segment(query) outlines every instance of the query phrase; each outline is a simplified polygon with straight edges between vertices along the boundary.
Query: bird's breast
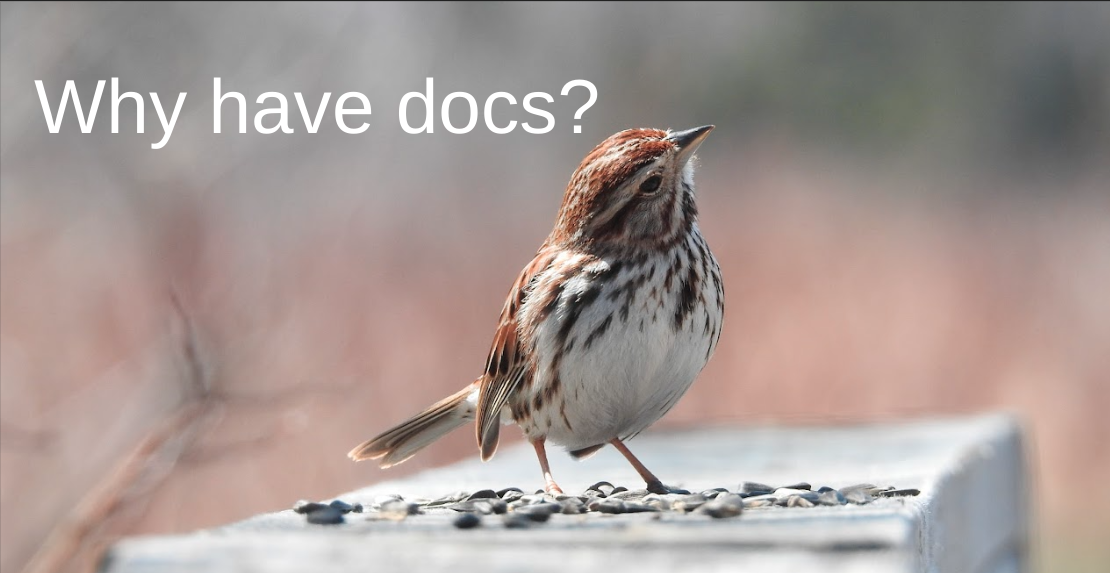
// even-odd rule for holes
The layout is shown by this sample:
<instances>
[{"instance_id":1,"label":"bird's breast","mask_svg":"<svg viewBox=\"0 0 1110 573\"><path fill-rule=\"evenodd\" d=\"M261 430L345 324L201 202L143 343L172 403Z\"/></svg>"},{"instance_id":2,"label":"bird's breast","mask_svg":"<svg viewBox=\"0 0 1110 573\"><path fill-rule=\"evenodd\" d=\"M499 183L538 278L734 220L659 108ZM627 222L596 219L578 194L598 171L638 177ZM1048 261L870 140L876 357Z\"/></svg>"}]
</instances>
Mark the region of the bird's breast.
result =
<instances>
[{"instance_id":1,"label":"bird's breast","mask_svg":"<svg viewBox=\"0 0 1110 573\"><path fill-rule=\"evenodd\" d=\"M522 426L531 438L544 436L573 450L636 434L665 414L686 391L713 352L720 331L723 309L719 269L699 234L669 251L620 259L569 257L562 263L563 271L553 270L537 280L521 311L523 343L531 358L530 379L513 402L530 413Z\"/></svg>"}]
</instances>

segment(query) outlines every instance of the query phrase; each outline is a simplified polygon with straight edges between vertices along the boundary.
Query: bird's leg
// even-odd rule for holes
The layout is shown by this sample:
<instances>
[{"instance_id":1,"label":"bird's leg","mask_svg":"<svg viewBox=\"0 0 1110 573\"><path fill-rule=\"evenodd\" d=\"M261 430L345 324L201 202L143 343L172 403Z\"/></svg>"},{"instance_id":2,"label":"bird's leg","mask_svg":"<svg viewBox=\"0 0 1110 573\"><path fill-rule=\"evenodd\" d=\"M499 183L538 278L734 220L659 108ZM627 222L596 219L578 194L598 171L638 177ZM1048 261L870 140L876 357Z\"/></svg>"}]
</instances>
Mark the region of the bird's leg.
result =
<instances>
[{"instance_id":1,"label":"bird's leg","mask_svg":"<svg viewBox=\"0 0 1110 573\"><path fill-rule=\"evenodd\" d=\"M618 439L614 439L609 442L625 457L644 480L646 483L646 488L649 492L658 494L679 493L690 493L683 490L669 487L665 485L633 455L631 451Z\"/></svg>"},{"instance_id":2,"label":"bird's leg","mask_svg":"<svg viewBox=\"0 0 1110 573\"><path fill-rule=\"evenodd\" d=\"M544 478L545 484L545 491L549 494L555 495L564 493L554 480L551 474L544 446L545 438L540 438L531 442L536 452Z\"/></svg>"}]
</instances>

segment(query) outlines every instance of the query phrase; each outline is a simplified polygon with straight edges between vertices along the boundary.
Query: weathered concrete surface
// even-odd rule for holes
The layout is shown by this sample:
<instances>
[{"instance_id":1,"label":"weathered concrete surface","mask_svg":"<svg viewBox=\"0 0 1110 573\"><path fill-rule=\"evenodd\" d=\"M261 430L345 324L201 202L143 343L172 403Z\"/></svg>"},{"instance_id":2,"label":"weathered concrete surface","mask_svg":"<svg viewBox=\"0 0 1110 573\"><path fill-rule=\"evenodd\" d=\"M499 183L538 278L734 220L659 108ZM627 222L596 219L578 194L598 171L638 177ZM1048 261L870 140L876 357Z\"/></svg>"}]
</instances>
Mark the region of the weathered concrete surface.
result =
<instances>
[{"instance_id":1,"label":"weathered concrete surface","mask_svg":"<svg viewBox=\"0 0 1110 573\"><path fill-rule=\"evenodd\" d=\"M108 554L102 569L112 573L164 573L194 571L513 571L629 571L720 570L998 573L1024 570L1028 543L1027 501L1029 497L1020 426L1005 414L976 417L891 424L822 428L717 428L645 435L629 443L633 450L668 483L695 491L719 486L735 490L742 480L781 485L802 481L837 488L862 482L922 490L917 497L881 499L864 506L752 509L735 519L715 520L696 514L556 515L547 523L528 530L504 529L496 515L486 517L483 526L472 530L454 530L447 515L418 515L401 522L367 520L366 515L348 514L348 523L338 526L309 525L302 516L288 510L189 535L131 538L116 544ZM468 461L398 481L382 483L337 498L370 506L377 495L395 492L409 498L435 498L459 490L499 489L513 485L529 492L543 485L531 449L525 445L504 450L491 462ZM600 479L635 489L643 484L618 453L609 448L581 463L553 452L553 471L566 492L577 493Z\"/></svg>"}]
</instances>

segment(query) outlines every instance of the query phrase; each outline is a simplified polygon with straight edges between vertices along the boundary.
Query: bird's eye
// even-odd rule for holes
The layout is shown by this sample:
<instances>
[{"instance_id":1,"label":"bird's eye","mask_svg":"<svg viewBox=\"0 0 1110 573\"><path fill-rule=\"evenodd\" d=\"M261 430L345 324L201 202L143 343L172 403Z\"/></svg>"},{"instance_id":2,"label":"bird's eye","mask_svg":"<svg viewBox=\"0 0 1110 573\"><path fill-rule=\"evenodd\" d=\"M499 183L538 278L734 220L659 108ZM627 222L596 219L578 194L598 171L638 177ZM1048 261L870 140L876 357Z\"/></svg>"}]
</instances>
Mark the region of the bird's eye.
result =
<instances>
[{"instance_id":1,"label":"bird's eye","mask_svg":"<svg viewBox=\"0 0 1110 573\"><path fill-rule=\"evenodd\" d=\"M661 183L661 176L657 175L654 175L642 182L639 188L640 193L649 194L656 192L659 188Z\"/></svg>"}]
</instances>

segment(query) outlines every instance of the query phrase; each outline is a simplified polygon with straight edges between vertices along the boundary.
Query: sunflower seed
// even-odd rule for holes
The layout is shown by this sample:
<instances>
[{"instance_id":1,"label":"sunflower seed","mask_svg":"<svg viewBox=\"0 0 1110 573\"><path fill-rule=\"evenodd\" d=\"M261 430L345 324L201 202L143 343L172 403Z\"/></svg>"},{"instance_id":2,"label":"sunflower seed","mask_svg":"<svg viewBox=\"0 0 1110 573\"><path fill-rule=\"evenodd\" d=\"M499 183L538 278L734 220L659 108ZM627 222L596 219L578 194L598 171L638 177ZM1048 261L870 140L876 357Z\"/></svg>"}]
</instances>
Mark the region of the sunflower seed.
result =
<instances>
[{"instance_id":1,"label":"sunflower seed","mask_svg":"<svg viewBox=\"0 0 1110 573\"><path fill-rule=\"evenodd\" d=\"M707 502L707 498L700 494L691 494L680 497L671 503L671 509L675 511L691 511L703 505Z\"/></svg>"},{"instance_id":2,"label":"sunflower seed","mask_svg":"<svg viewBox=\"0 0 1110 573\"><path fill-rule=\"evenodd\" d=\"M920 494L920 490L909 488L907 489L894 489L880 492L878 495L882 497L893 497L916 496Z\"/></svg>"},{"instance_id":3,"label":"sunflower seed","mask_svg":"<svg viewBox=\"0 0 1110 573\"><path fill-rule=\"evenodd\" d=\"M470 529L479 526L481 522L481 518L475 513L463 513L454 518L453 524L456 528L463 529Z\"/></svg>"},{"instance_id":4,"label":"sunflower seed","mask_svg":"<svg viewBox=\"0 0 1110 573\"><path fill-rule=\"evenodd\" d=\"M743 482L739 488L741 493L754 496L755 495L763 495L772 493L776 488L768 485L756 482Z\"/></svg>"},{"instance_id":5,"label":"sunflower seed","mask_svg":"<svg viewBox=\"0 0 1110 573\"><path fill-rule=\"evenodd\" d=\"M311 502L304 500L299 500L293 507L293 511L299 514L306 514L329 506L326 504L315 502Z\"/></svg>"},{"instance_id":6,"label":"sunflower seed","mask_svg":"<svg viewBox=\"0 0 1110 573\"><path fill-rule=\"evenodd\" d=\"M733 494L721 494L714 499L706 503L700 507L700 512L707 514L714 518L721 518L734 517L741 514L744 506L744 500L739 495Z\"/></svg>"},{"instance_id":7,"label":"sunflower seed","mask_svg":"<svg viewBox=\"0 0 1110 573\"><path fill-rule=\"evenodd\" d=\"M325 506L308 513L307 518L308 523L326 525L340 524L344 522L343 512L336 508L329 506Z\"/></svg>"}]
</instances>

